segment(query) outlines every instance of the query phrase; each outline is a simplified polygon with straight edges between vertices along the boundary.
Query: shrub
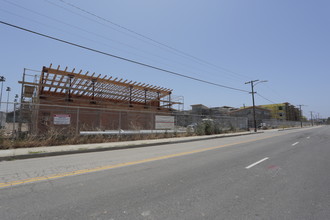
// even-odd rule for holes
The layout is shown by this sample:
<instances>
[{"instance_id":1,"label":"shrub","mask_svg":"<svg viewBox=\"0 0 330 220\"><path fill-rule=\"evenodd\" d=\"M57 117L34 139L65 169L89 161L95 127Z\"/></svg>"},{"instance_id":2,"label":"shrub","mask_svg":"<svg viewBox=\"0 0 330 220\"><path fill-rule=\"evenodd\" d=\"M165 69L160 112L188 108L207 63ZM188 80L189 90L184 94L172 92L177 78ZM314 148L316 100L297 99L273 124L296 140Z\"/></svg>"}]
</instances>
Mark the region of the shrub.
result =
<instances>
[{"instance_id":1,"label":"shrub","mask_svg":"<svg viewBox=\"0 0 330 220\"><path fill-rule=\"evenodd\" d=\"M219 134L223 132L219 123L216 123L212 121L204 121L200 123L196 126L196 134L199 135L206 135Z\"/></svg>"},{"instance_id":2,"label":"shrub","mask_svg":"<svg viewBox=\"0 0 330 220\"><path fill-rule=\"evenodd\" d=\"M214 134L215 130L214 127L215 127L213 122L211 121L206 121L204 122L203 122L205 126L205 134L208 135Z\"/></svg>"},{"instance_id":3,"label":"shrub","mask_svg":"<svg viewBox=\"0 0 330 220\"><path fill-rule=\"evenodd\" d=\"M196 127L196 134L199 135L205 135L205 124L203 123L199 123Z\"/></svg>"}]
</instances>

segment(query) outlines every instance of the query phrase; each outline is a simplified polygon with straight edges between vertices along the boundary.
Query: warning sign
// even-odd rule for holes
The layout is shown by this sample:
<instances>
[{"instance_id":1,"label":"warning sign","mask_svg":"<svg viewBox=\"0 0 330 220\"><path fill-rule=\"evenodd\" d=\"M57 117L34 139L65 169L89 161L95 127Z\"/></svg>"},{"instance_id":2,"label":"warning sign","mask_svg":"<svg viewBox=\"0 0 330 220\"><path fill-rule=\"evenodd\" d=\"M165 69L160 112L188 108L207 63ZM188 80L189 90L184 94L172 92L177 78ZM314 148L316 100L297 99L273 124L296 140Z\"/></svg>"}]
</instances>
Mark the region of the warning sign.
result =
<instances>
[{"instance_id":1,"label":"warning sign","mask_svg":"<svg viewBox=\"0 0 330 220\"><path fill-rule=\"evenodd\" d=\"M54 116L54 125L70 125L71 119L71 115L69 114L57 114L55 115Z\"/></svg>"}]
</instances>

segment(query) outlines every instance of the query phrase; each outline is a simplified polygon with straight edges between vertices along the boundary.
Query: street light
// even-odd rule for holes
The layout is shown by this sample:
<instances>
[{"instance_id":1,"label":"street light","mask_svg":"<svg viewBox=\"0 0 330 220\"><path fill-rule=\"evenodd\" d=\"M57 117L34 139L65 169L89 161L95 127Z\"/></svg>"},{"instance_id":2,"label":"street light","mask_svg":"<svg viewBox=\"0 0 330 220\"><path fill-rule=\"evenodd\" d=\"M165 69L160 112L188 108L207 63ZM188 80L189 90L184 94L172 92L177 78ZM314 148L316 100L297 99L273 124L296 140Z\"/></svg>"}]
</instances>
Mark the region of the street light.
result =
<instances>
[{"instance_id":1,"label":"street light","mask_svg":"<svg viewBox=\"0 0 330 220\"><path fill-rule=\"evenodd\" d=\"M8 109L9 97L11 89L10 87L7 87L6 91L8 92L7 98L6 111L6 115L8 113Z\"/></svg>"},{"instance_id":2,"label":"street light","mask_svg":"<svg viewBox=\"0 0 330 220\"><path fill-rule=\"evenodd\" d=\"M3 86L3 82L5 82L5 80L6 80L4 76L0 76L1 87L0 96L0 109L1 111L1 106L2 96Z\"/></svg>"},{"instance_id":3,"label":"street light","mask_svg":"<svg viewBox=\"0 0 330 220\"><path fill-rule=\"evenodd\" d=\"M248 82L245 82L245 84L251 84L251 92L252 96L253 108L253 114L254 128L254 132L257 132L257 130L256 117L255 112L255 103L254 94L257 92L254 92L254 86L255 86L260 83L267 82L269 81L265 80L261 80L263 81L257 80L252 80Z\"/></svg>"}]
</instances>

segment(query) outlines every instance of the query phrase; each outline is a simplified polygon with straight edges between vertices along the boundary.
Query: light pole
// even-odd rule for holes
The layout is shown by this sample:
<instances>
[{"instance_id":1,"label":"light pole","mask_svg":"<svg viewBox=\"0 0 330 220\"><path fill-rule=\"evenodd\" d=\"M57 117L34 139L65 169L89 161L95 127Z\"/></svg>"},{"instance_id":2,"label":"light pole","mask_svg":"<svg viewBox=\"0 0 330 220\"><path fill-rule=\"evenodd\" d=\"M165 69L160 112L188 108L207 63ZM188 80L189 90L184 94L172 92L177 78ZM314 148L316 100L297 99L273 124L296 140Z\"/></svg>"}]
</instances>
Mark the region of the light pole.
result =
<instances>
[{"instance_id":1,"label":"light pole","mask_svg":"<svg viewBox=\"0 0 330 220\"><path fill-rule=\"evenodd\" d=\"M256 114L255 113L255 103L254 94L257 92L254 92L254 86L255 86L260 83L267 82L267 80L261 80L263 81L257 80L252 80L248 82L245 82L245 84L251 84L251 92L252 96L253 110L253 116L254 128L254 132L257 132Z\"/></svg>"},{"instance_id":2,"label":"light pole","mask_svg":"<svg viewBox=\"0 0 330 220\"><path fill-rule=\"evenodd\" d=\"M2 96L3 86L3 82L5 82L5 80L6 80L4 76L0 76L1 87L0 96L0 109L1 111L1 106Z\"/></svg>"},{"instance_id":3,"label":"light pole","mask_svg":"<svg viewBox=\"0 0 330 220\"><path fill-rule=\"evenodd\" d=\"M8 112L8 107L9 99L11 88L9 87L8 86L6 90L8 93L7 98L6 111L6 115Z\"/></svg>"},{"instance_id":4,"label":"light pole","mask_svg":"<svg viewBox=\"0 0 330 220\"><path fill-rule=\"evenodd\" d=\"M3 82L5 82L5 80L6 80L4 76L0 76L1 87L0 96L0 130L2 127L2 123L3 115L1 111L2 97L3 86Z\"/></svg>"}]
</instances>

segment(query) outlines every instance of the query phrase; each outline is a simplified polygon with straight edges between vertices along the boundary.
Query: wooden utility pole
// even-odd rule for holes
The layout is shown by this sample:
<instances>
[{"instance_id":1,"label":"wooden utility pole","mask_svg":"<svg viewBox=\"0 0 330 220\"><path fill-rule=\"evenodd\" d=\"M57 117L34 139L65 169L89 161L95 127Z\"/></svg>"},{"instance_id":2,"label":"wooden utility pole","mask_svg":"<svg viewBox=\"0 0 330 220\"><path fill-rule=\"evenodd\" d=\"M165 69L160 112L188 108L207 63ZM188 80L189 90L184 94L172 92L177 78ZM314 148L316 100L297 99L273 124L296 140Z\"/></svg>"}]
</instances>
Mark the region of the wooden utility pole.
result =
<instances>
[{"instance_id":1,"label":"wooden utility pole","mask_svg":"<svg viewBox=\"0 0 330 220\"><path fill-rule=\"evenodd\" d=\"M313 121L313 113L314 112L310 111L311 116L311 120L312 126L314 126Z\"/></svg>"},{"instance_id":2,"label":"wooden utility pole","mask_svg":"<svg viewBox=\"0 0 330 220\"><path fill-rule=\"evenodd\" d=\"M298 104L300 111L300 117L301 129L303 127L302 118L302 106L306 106L302 104L300 104L299 106Z\"/></svg>"},{"instance_id":3,"label":"wooden utility pole","mask_svg":"<svg viewBox=\"0 0 330 220\"><path fill-rule=\"evenodd\" d=\"M266 82L268 81L266 80L261 81L257 80L251 80L251 81L244 83L247 84L251 84L251 90L250 94L252 94L253 110L253 114L254 128L254 132L257 132L256 114L255 109L255 103L254 94L257 92L254 92L254 86L259 83ZM255 84L253 83L258 82Z\"/></svg>"}]
</instances>

